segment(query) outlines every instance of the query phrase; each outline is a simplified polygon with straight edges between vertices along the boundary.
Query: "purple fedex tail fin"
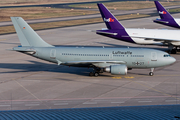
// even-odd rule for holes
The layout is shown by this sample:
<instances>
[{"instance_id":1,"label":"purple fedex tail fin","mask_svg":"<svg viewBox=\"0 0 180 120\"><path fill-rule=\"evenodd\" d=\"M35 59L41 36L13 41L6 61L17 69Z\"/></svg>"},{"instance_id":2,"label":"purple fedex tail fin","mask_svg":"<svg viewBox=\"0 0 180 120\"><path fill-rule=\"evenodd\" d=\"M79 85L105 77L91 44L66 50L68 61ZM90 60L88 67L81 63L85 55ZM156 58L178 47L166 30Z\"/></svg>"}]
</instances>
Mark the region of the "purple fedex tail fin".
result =
<instances>
[{"instance_id":1,"label":"purple fedex tail fin","mask_svg":"<svg viewBox=\"0 0 180 120\"><path fill-rule=\"evenodd\" d=\"M167 11L166 10L158 1L154 1L155 4L157 8L157 10L161 18L161 19L152 20L154 21L154 22L165 25L177 28L180 28L179 24L177 23L175 19L171 16L169 12Z\"/></svg>"},{"instance_id":2,"label":"purple fedex tail fin","mask_svg":"<svg viewBox=\"0 0 180 120\"><path fill-rule=\"evenodd\" d=\"M99 3L97 4L99 9L102 16L102 18L106 25L108 29L124 29L124 28L119 22L111 13L102 3Z\"/></svg>"},{"instance_id":3,"label":"purple fedex tail fin","mask_svg":"<svg viewBox=\"0 0 180 120\"><path fill-rule=\"evenodd\" d=\"M102 16L102 18L106 25L108 29L109 30L96 30L96 32L97 34L112 38L128 42L134 43L134 42L131 38L126 31L126 30L120 23L110 12L104 5L100 3L101 4L97 4L99 8L100 12Z\"/></svg>"},{"instance_id":4,"label":"purple fedex tail fin","mask_svg":"<svg viewBox=\"0 0 180 120\"><path fill-rule=\"evenodd\" d=\"M158 12L162 20L163 19L173 19L173 18L170 14L158 1L154 1L155 4Z\"/></svg>"}]
</instances>

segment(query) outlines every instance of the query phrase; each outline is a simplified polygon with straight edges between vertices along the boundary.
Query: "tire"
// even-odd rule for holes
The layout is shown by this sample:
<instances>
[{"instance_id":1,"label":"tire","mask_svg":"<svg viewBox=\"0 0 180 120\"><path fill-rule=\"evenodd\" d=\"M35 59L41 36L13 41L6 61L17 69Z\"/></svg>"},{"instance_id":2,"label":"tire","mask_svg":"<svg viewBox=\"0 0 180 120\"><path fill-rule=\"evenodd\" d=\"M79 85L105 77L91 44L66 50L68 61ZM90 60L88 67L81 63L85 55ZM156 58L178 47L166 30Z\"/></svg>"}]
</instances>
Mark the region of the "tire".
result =
<instances>
[{"instance_id":1,"label":"tire","mask_svg":"<svg viewBox=\"0 0 180 120\"><path fill-rule=\"evenodd\" d=\"M99 73L95 72L97 73L94 73L94 76L97 77L99 76Z\"/></svg>"},{"instance_id":2,"label":"tire","mask_svg":"<svg viewBox=\"0 0 180 120\"><path fill-rule=\"evenodd\" d=\"M152 72L150 72L149 75L152 76L155 74Z\"/></svg>"},{"instance_id":3,"label":"tire","mask_svg":"<svg viewBox=\"0 0 180 120\"><path fill-rule=\"evenodd\" d=\"M172 54L176 54L177 53L176 49L173 49L172 52Z\"/></svg>"},{"instance_id":4,"label":"tire","mask_svg":"<svg viewBox=\"0 0 180 120\"><path fill-rule=\"evenodd\" d=\"M89 75L90 76L92 77L94 74L93 72L90 72Z\"/></svg>"}]
</instances>

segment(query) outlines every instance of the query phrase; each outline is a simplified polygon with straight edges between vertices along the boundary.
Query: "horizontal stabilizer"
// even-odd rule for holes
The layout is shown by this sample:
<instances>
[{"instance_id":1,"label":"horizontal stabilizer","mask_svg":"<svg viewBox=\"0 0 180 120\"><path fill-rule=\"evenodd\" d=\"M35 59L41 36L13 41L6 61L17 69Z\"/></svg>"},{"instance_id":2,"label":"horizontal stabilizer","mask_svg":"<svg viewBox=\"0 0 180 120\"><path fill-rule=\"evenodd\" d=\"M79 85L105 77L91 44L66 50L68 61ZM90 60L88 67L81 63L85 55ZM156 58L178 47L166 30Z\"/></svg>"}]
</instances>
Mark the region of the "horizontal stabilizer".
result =
<instances>
[{"instance_id":1,"label":"horizontal stabilizer","mask_svg":"<svg viewBox=\"0 0 180 120\"><path fill-rule=\"evenodd\" d=\"M169 23L169 21L157 20L153 20L154 22L161 23Z\"/></svg>"},{"instance_id":2,"label":"horizontal stabilizer","mask_svg":"<svg viewBox=\"0 0 180 120\"><path fill-rule=\"evenodd\" d=\"M15 47L14 46L13 51L26 52L35 52L37 51L30 47Z\"/></svg>"},{"instance_id":3,"label":"horizontal stabilizer","mask_svg":"<svg viewBox=\"0 0 180 120\"><path fill-rule=\"evenodd\" d=\"M111 32L109 31L101 30L97 30L96 33L99 34L97 33L102 34L113 35L117 35L118 33Z\"/></svg>"}]
</instances>

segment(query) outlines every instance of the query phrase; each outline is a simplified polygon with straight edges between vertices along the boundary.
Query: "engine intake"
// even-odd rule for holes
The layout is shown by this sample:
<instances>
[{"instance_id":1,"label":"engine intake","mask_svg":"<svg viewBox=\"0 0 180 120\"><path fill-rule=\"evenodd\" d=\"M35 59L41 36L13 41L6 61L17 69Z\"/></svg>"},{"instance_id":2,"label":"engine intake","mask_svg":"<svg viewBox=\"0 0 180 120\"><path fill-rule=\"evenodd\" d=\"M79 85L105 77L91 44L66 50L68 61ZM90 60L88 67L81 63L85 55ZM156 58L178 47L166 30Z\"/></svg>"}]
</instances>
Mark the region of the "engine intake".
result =
<instances>
[{"instance_id":1,"label":"engine intake","mask_svg":"<svg viewBox=\"0 0 180 120\"><path fill-rule=\"evenodd\" d=\"M106 68L104 68L105 73L106 72L110 72L111 74L120 75L126 75L127 73L127 66L123 64L121 65L111 65L110 67Z\"/></svg>"}]
</instances>

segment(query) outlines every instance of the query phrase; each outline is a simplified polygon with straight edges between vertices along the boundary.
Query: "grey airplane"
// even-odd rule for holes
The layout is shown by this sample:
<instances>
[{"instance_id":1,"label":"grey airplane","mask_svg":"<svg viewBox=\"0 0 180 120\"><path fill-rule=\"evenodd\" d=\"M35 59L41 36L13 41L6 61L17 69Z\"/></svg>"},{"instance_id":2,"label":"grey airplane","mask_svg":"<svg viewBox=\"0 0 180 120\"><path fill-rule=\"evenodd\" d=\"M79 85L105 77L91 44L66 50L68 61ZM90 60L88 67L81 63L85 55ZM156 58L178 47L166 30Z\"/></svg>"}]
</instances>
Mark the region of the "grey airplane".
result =
<instances>
[{"instance_id":1,"label":"grey airplane","mask_svg":"<svg viewBox=\"0 0 180 120\"><path fill-rule=\"evenodd\" d=\"M21 44L21 46L15 47L14 46L13 50L16 51L30 55L37 58L55 63L58 65L62 65L78 67L86 67L93 68L93 71L88 74L91 76L98 76L100 72L101 73L106 72L110 72L111 74L120 75L125 75L127 74L127 70L129 70L133 68L150 68L150 72L149 75L152 76L153 74L154 68L160 67L172 64L176 61L176 59L172 57L167 53L162 51L152 49L140 48L128 48L130 47L124 48L120 48L98 47L56 47L45 42L21 17L11 17L14 26Z\"/></svg>"}]
</instances>

